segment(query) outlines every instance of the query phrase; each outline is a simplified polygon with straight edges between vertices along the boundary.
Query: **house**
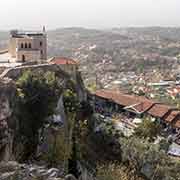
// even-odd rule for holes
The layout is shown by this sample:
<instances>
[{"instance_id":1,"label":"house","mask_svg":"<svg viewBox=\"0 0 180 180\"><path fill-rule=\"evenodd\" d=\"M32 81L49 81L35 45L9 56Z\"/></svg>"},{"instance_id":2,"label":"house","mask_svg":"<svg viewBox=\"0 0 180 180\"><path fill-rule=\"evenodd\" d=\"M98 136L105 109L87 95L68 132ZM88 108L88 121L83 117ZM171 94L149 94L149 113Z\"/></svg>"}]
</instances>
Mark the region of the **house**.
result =
<instances>
[{"instance_id":1,"label":"house","mask_svg":"<svg viewBox=\"0 0 180 180\"><path fill-rule=\"evenodd\" d=\"M173 99L180 97L180 86L175 86L177 87L167 89L167 92L172 98Z\"/></svg>"},{"instance_id":2,"label":"house","mask_svg":"<svg viewBox=\"0 0 180 180\"><path fill-rule=\"evenodd\" d=\"M55 64L61 67L61 69L68 73L73 75L74 73L75 75L78 69L78 62L72 59L64 57L54 57L52 58L51 58L47 61L51 64Z\"/></svg>"}]
</instances>

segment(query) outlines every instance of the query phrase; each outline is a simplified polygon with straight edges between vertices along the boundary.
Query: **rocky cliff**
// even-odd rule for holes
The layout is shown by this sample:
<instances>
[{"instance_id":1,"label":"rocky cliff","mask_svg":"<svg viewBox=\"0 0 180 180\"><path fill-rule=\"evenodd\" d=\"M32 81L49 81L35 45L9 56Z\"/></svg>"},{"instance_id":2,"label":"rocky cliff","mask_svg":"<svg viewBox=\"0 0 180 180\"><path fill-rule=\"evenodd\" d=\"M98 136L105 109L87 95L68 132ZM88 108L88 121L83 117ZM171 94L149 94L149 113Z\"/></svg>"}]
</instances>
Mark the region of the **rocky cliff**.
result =
<instances>
[{"instance_id":1,"label":"rocky cliff","mask_svg":"<svg viewBox=\"0 0 180 180\"><path fill-rule=\"evenodd\" d=\"M13 137L12 130L13 126L15 126L15 122L13 122L12 111L13 113L13 103L16 91L16 88L14 82L11 80L7 78L1 81L0 82L0 161L3 160L8 160L12 158L13 158L12 155L11 150L12 152L12 141Z\"/></svg>"},{"instance_id":2,"label":"rocky cliff","mask_svg":"<svg viewBox=\"0 0 180 180\"><path fill-rule=\"evenodd\" d=\"M59 179L75 180L75 178L70 175L65 177L63 166L57 169L55 168L48 168L46 164L42 164L46 161L33 162L31 161L26 164L20 164L16 161L17 159L17 154L21 154L23 149L21 142L18 142L16 138L18 127L19 129L19 120L15 115L16 107L17 89L15 81L21 76L23 72L27 70L38 71L42 71L46 72L49 71L53 72L57 75L59 80L59 84L66 89L66 83L70 80L74 81L76 86L75 87L80 102L86 99L86 92L81 78L79 73L77 71L77 76L73 78L66 73L61 70L58 66L50 65L36 65L36 67L32 66L20 67L6 70L1 74L0 81L0 144L0 179L8 180L11 179L25 179L32 180L36 179L61 180ZM56 132L58 135L58 129L61 129L62 125L66 119L63 108L62 97L59 97L56 112L54 119L47 122L46 127L47 125L46 131L41 132L41 139L43 139L42 144L39 144L37 153L43 154L42 150L45 146L49 149ZM58 119L60 116L60 120ZM61 105L60 107L59 102ZM61 118L64 117L64 119Z\"/></svg>"}]
</instances>

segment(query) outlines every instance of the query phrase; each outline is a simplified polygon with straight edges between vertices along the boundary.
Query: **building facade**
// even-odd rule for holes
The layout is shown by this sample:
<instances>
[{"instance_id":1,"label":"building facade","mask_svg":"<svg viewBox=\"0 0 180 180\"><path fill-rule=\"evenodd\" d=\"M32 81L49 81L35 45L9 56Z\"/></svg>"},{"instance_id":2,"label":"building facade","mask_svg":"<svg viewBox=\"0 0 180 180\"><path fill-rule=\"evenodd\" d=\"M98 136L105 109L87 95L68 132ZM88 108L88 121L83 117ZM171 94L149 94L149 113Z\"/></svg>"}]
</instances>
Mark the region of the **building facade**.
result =
<instances>
[{"instance_id":1,"label":"building facade","mask_svg":"<svg viewBox=\"0 0 180 180\"><path fill-rule=\"evenodd\" d=\"M8 52L10 56L10 62L25 62L41 60L46 60L47 58L47 36L44 28L42 32L23 32L15 30L14 30L10 32L10 36Z\"/></svg>"}]
</instances>

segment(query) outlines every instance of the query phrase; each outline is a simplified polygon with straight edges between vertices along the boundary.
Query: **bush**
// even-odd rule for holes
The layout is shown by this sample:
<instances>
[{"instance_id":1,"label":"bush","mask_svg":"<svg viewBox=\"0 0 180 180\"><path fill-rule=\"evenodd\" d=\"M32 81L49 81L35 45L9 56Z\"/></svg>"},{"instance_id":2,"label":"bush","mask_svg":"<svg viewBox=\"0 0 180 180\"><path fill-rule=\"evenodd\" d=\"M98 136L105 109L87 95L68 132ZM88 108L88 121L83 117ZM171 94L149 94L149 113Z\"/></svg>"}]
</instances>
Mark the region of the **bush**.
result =
<instances>
[{"instance_id":1,"label":"bush","mask_svg":"<svg viewBox=\"0 0 180 180\"><path fill-rule=\"evenodd\" d=\"M148 118L144 118L146 119L143 119L143 121L135 130L134 135L140 138L147 139L149 139L149 141L154 141L156 137L157 137L159 133L161 128L159 123L151 121L152 120Z\"/></svg>"},{"instance_id":2,"label":"bush","mask_svg":"<svg viewBox=\"0 0 180 180\"><path fill-rule=\"evenodd\" d=\"M99 165L98 164L97 171L97 179L100 180L143 180L143 178L138 177L135 173L128 168L122 165L119 165L115 163L109 163L111 164Z\"/></svg>"},{"instance_id":3,"label":"bush","mask_svg":"<svg viewBox=\"0 0 180 180\"><path fill-rule=\"evenodd\" d=\"M167 180L171 179L173 180L177 180L180 175L179 169L180 167L180 162L173 160L169 157L168 156L165 151L161 149L160 145L151 143L150 142L146 140L142 141L142 140L135 137L133 137L128 139L124 138L121 138L121 142L120 140L122 151L122 157L123 163L128 163L130 167L131 167L135 168L138 173L144 174L147 178L155 180Z\"/></svg>"}]
</instances>

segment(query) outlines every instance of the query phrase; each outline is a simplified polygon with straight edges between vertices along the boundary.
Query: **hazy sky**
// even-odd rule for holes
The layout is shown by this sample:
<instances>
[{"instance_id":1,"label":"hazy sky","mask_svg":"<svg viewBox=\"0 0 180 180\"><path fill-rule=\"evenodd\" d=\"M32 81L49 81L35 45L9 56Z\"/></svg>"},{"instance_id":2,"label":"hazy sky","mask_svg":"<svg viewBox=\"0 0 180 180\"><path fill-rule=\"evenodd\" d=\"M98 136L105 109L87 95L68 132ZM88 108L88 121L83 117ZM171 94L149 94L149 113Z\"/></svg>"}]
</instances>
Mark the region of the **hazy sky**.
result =
<instances>
[{"instance_id":1,"label":"hazy sky","mask_svg":"<svg viewBox=\"0 0 180 180\"><path fill-rule=\"evenodd\" d=\"M136 26L180 26L180 0L1 0L0 9L0 29L22 28L25 29L37 29L45 25L50 29L62 27L68 27L77 26L95 28L109 28L113 27Z\"/></svg>"}]
</instances>

